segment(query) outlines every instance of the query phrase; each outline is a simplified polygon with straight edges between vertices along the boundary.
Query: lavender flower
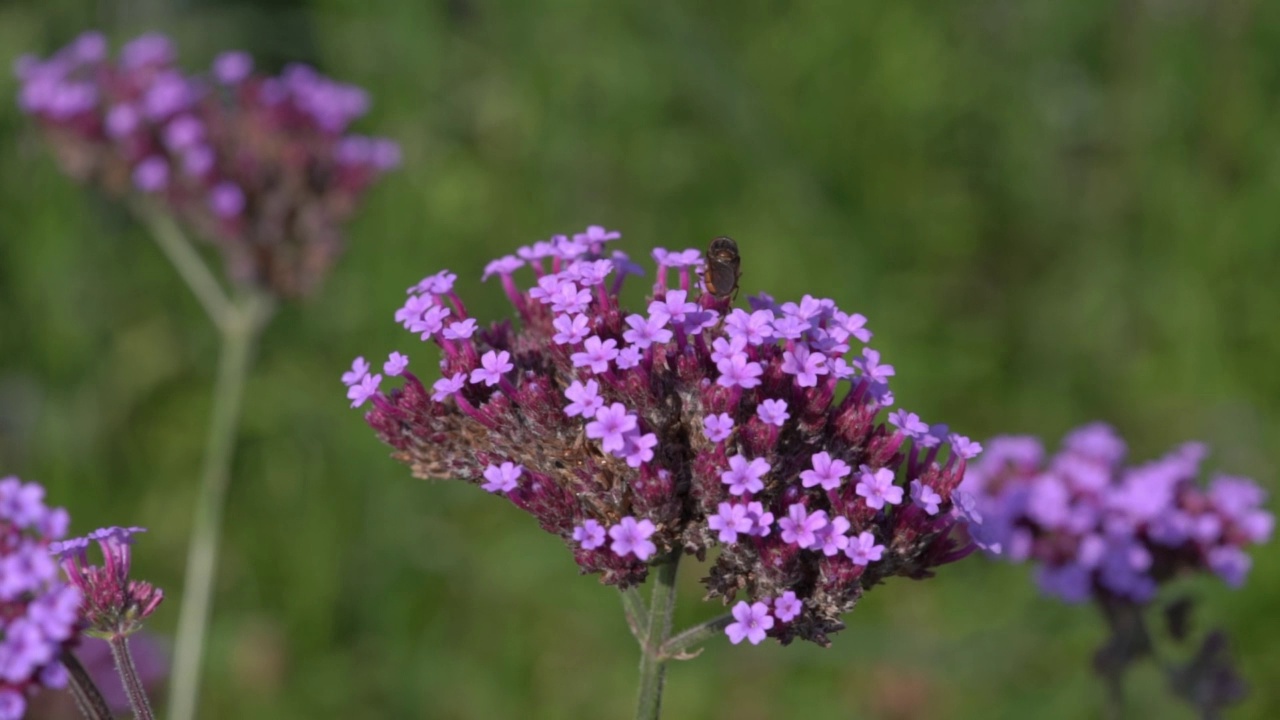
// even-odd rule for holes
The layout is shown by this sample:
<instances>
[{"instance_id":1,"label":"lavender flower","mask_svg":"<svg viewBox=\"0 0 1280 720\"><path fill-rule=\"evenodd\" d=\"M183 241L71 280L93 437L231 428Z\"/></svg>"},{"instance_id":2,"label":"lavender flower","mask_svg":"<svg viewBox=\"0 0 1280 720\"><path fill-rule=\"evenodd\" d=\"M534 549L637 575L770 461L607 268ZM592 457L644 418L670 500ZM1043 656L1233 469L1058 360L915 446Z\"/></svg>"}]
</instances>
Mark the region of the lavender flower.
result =
<instances>
[{"instance_id":1,"label":"lavender flower","mask_svg":"<svg viewBox=\"0 0 1280 720\"><path fill-rule=\"evenodd\" d=\"M20 107L37 121L67 173L117 196L136 191L147 195L165 211L216 245L235 280L288 297L304 294L316 286L342 249L341 227L374 181L398 163L399 149L389 141L348 134L348 125L366 111L369 102L363 90L331 80L302 65L289 66L278 78L253 73L253 61L245 52L225 52L214 61L210 78L186 74L177 67L173 44L161 35L145 35L123 46L116 60L109 56L105 39L99 33L86 33L47 59L24 62L20 78Z\"/></svg>"},{"instance_id":2,"label":"lavender flower","mask_svg":"<svg viewBox=\"0 0 1280 720\"><path fill-rule=\"evenodd\" d=\"M35 483L24 483L16 477L0 478L0 641L0 720L17 720L25 715L28 695L40 687L62 687L67 682L57 657L79 637L81 622L78 610L82 595L79 589L62 581L49 551L51 544L64 536L70 521L66 511L44 505L44 488Z\"/></svg>"},{"instance_id":3,"label":"lavender flower","mask_svg":"<svg viewBox=\"0 0 1280 720\"><path fill-rule=\"evenodd\" d=\"M887 383L893 372L870 347L851 351L850 342L869 340L863 316L841 312L831 300L812 297L779 305L766 296L752 298L753 312L729 308L729 300L696 293L701 253L655 251L659 273L643 312L628 311L618 301L624 279L638 269L603 251L596 230L539 242L486 265L485 278L496 277L514 308L516 320L478 326L465 337L442 337L438 319L473 320L453 289L418 284L395 316L397 323L441 347L441 378L425 381L404 369L401 387L373 391L366 421L418 477L456 477L496 490L566 542L580 568L624 589L645 580L650 561L678 551L701 556L718 545L721 549L705 583L710 596L762 611L738 622L743 638L804 639L824 644L864 592L892 576L928 578L935 567L960 559L974 548L969 533L952 531L977 517L954 510L971 445L947 450L945 425L927 426L915 415L906 429L876 419L892 399ZM930 491L917 502L902 503L906 485L916 479ZM523 469L515 485L495 473L505 462ZM776 626L767 607L782 601ZM533 279L523 285L515 277L527 267Z\"/></svg>"}]
</instances>

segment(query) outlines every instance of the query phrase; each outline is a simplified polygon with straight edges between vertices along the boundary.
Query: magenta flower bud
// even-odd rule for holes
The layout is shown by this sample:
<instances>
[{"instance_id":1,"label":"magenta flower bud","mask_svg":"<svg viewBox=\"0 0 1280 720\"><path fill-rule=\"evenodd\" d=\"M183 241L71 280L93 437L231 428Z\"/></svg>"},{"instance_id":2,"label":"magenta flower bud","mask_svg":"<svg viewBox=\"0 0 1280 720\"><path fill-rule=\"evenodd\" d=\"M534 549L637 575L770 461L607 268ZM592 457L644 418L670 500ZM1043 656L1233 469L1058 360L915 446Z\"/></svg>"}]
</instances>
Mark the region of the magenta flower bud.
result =
<instances>
[{"instance_id":1,"label":"magenta flower bud","mask_svg":"<svg viewBox=\"0 0 1280 720\"><path fill-rule=\"evenodd\" d=\"M417 339L440 346L441 375L422 381L403 371L403 386L386 388L361 358L342 376L353 404L367 406L366 422L419 477L458 477L522 508L569 546L580 569L624 588L643 581L650 563L673 552L718 553L705 583L711 598L746 597L732 637L757 643L770 635L786 643L798 637L825 645L864 592L891 576L922 578L972 551L977 513L957 511L954 491L978 446L904 411L885 418L893 369L872 349L852 345L870 339L863 316L842 312L829 300L807 296L797 303L757 302L753 312L729 308L730 299L699 294L696 281L702 257L698 250L654 252L659 264L657 289L638 309L626 309L619 298L625 278L639 270L608 246L619 234L594 225L585 232L538 241L487 265L482 279L498 275L515 319L488 324L466 315L451 272L436 273L415 284L393 318ZM346 142L344 153L366 152L367 143ZM293 82L308 84L309 72L298 70ZM1239 564L1220 557L1224 573Z\"/></svg>"}]
</instances>

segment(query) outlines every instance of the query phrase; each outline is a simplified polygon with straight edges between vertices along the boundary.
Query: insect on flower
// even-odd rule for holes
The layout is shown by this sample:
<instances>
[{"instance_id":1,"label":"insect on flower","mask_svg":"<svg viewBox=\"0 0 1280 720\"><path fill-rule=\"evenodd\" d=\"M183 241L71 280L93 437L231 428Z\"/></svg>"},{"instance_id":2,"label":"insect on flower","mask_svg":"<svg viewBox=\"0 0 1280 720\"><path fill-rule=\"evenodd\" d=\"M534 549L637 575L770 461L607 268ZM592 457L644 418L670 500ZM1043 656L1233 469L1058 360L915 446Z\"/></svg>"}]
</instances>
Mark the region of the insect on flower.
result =
<instances>
[{"instance_id":1,"label":"insect on flower","mask_svg":"<svg viewBox=\"0 0 1280 720\"><path fill-rule=\"evenodd\" d=\"M707 292L717 299L723 299L731 296L736 299L738 288L738 281L741 275L739 254L736 242L731 237L721 236L713 240L708 249L703 279Z\"/></svg>"}]
</instances>

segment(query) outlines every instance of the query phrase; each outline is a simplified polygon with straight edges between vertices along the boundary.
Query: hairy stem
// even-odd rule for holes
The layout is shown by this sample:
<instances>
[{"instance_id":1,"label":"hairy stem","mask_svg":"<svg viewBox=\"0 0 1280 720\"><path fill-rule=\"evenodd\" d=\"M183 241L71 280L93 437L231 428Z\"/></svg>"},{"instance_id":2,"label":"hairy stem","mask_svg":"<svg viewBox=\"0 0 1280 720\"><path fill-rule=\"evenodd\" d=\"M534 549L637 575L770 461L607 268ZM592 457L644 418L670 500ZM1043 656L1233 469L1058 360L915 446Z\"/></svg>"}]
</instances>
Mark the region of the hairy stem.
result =
<instances>
[{"instance_id":1,"label":"hairy stem","mask_svg":"<svg viewBox=\"0 0 1280 720\"><path fill-rule=\"evenodd\" d=\"M209 618L222 523L243 393L254 346L270 315L270 302L261 296L246 293L238 298L228 322L221 327L221 349L212 410L191 535L177 629L168 717L172 720L191 720L195 717L206 633Z\"/></svg>"},{"instance_id":2,"label":"hairy stem","mask_svg":"<svg viewBox=\"0 0 1280 720\"><path fill-rule=\"evenodd\" d=\"M127 635L115 635L109 641L116 670L120 676L136 720L154 720L154 715L143 683L138 673L129 650Z\"/></svg>"},{"instance_id":3,"label":"hairy stem","mask_svg":"<svg viewBox=\"0 0 1280 720\"><path fill-rule=\"evenodd\" d=\"M734 619L731 614L727 613L689 628L670 638L662 644L658 655L665 659L686 659L690 657L684 654L687 649L703 642L721 633Z\"/></svg>"},{"instance_id":4,"label":"hairy stem","mask_svg":"<svg viewBox=\"0 0 1280 720\"><path fill-rule=\"evenodd\" d=\"M637 720L657 720L660 715L662 694L665 680L666 658L662 657L660 650L670 633L675 603L676 588L675 584L681 553L679 548L670 554L665 562L659 565L653 588L641 651L638 703L636 715Z\"/></svg>"},{"instance_id":5,"label":"hairy stem","mask_svg":"<svg viewBox=\"0 0 1280 720\"><path fill-rule=\"evenodd\" d=\"M71 694L82 715L88 720L112 720L113 714L105 699L87 671L70 650L63 649L58 659L68 671L69 677L68 685Z\"/></svg>"},{"instance_id":6,"label":"hairy stem","mask_svg":"<svg viewBox=\"0 0 1280 720\"><path fill-rule=\"evenodd\" d=\"M644 601L639 592L634 586L622 592L624 610L629 627L634 638L640 643L645 642L648 632L648 610Z\"/></svg>"}]
</instances>

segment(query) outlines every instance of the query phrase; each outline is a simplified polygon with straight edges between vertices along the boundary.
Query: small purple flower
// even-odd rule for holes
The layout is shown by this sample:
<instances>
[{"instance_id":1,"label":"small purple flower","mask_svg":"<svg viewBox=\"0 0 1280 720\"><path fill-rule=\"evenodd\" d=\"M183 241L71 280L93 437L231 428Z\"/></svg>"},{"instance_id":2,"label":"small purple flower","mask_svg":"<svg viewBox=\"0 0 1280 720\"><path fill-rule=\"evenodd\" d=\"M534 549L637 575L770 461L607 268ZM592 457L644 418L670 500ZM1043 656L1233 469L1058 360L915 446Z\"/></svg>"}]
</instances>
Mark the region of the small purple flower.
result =
<instances>
[{"instance_id":1,"label":"small purple flower","mask_svg":"<svg viewBox=\"0 0 1280 720\"><path fill-rule=\"evenodd\" d=\"M762 503L757 501L753 501L747 504L747 513L748 517L752 522L752 527L748 534L757 537L767 537L771 532L772 526L774 522L774 514L765 510Z\"/></svg>"},{"instance_id":2,"label":"small purple flower","mask_svg":"<svg viewBox=\"0 0 1280 720\"><path fill-rule=\"evenodd\" d=\"M654 318L662 320L664 324L669 323L675 326L684 325L688 319L687 315L697 313L699 309L698 304L687 300L688 292L681 290L669 290L663 299L651 302L648 308L649 314Z\"/></svg>"},{"instance_id":3,"label":"small purple flower","mask_svg":"<svg viewBox=\"0 0 1280 720\"><path fill-rule=\"evenodd\" d=\"M781 368L782 372L796 376L796 385L800 387L816 387L818 375L824 375L828 373L825 356L811 352L808 348L802 345L797 345L793 350L785 352Z\"/></svg>"},{"instance_id":4,"label":"small purple flower","mask_svg":"<svg viewBox=\"0 0 1280 720\"><path fill-rule=\"evenodd\" d=\"M759 310L749 313L741 309L734 309L725 319L725 331L731 338L740 339L752 346L759 346L774 339L772 326L773 314L767 310Z\"/></svg>"},{"instance_id":5,"label":"small purple flower","mask_svg":"<svg viewBox=\"0 0 1280 720\"><path fill-rule=\"evenodd\" d=\"M590 304L591 300L591 291L587 289L579 289L575 282L567 280L561 281L555 291L549 294L545 301L550 303L554 312L560 314L575 314L585 312Z\"/></svg>"},{"instance_id":6,"label":"small purple flower","mask_svg":"<svg viewBox=\"0 0 1280 720\"><path fill-rule=\"evenodd\" d=\"M865 499L868 507L878 510L884 508L886 503L894 505L901 503L903 496L903 488L894 485L894 472L887 468L881 468L874 470L862 465L861 479L855 488L857 494Z\"/></svg>"},{"instance_id":7,"label":"small purple flower","mask_svg":"<svg viewBox=\"0 0 1280 720\"><path fill-rule=\"evenodd\" d=\"M828 519L827 523L819 528L815 533L815 541L810 549L819 550L826 556L830 557L836 555L847 547L849 540L846 534L851 527L850 521L842 516L836 516Z\"/></svg>"},{"instance_id":8,"label":"small purple flower","mask_svg":"<svg viewBox=\"0 0 1280 720\"><path fill-rule=\"evenodd\" d=\"M132 535L145 532L144 528L109 527L96 530L83 539L97 542L104 557L103 566L93 565L88 562L84 543L68 542L58 546L50 546L50 551L57 556L65 575L81 595L80 610L84 619L93 631L103 636L129 635L141 628L143 620L151 615L163 599L163 592L148 583L130 578Z\"/></svg>"},{"instance_id":9,"label":"small purple flower","mask_svg":"<svg viewBox=\"0 0 1280 720\"><path fill-rule=\"evenodd\" d=\"M753 520L748 514L748 509L746 505L723 502L718 505L718 513L708 517L708 528L719 532L718 538L721 543L734 544L738 541L738 534L750 534L754 524Z\"/></svg>"},{"instance_id":10,"label":"small purple flower","mask_svg":"<svg viewBox=\"0 0 1280 720\"><path fill-rule=\"evenodd\" d=\"M563 409L567 417L594 417L597 411L603 407L605 401L598 395L599 385L595 380L588 380L585 386L580 382L575 380L565 391L565 396L572 402Z\"/></svg>"},{"instance_id":11,"label":"small purple flower","mask_svg":"<svg viewBox=\"0 0 1280 720\"><path fill-rule=\"evenodd\" d=\"M619 557L624 557L630 554L642 561L646 560L657 551L656 545L649 539L657 529L652 522L647 519L637 520L633 517L627 516L620 519L618 524L609 529L608 534L612 539L611 550Z\"/></svg>"},{"instance_id":12,"label":"small purple flower","mask_svg":"<svg viewBox=\"0 0 1280 720\"><path fill-rule=\"evenodd\" d=\"M133 133L141 123L141 118L136 106L126 103L114 105L108 113L105 122L105 128L108 136L115 139L125 137Z\"/></svg>"},{"instance_id":13,"label":"small purple flower","mask_svg":"<svg viewBox=\"0 0 1280 720\"><path fill-rule=\"evenodd\" d=\"M797 503L789 506L787 516L780 519L778 525L782 532L781 537L784 542L793 544L803 549L812 547L817 541L816 533L829 523L825 511L816 511L812 514L808 513L804 505Z\"/></svg>"},{"instance_id":14,"label":"small purple flower","mask_svg":"<svg viewBox=\"0 0 1280 720\"><path fill-rule=\"evenodd\" d=\"M218 55L213 62L213 75L216 81L224 85L235 85L246 79L253 70L253 59L246 53L242 51L227 51Z\"/></svg>"},{"instance_id":15,"label":"small purple flower","mask_svg":"<svg viewBox=\"0 0 1280 720\"><path fill-rule=\"evenodd\" d=\"M729 458L730 469L725 471L721 475L722 483L729 486L729 493L733 495L739 495L758 492L764 489L763 476L769 472L771 466L762 458L756 458L749 460L743 455L739 454Z\"/></svg>"},{"instance_id":16,"label":"small purple flower","mask_svg":"<svg viewBox=\"0 0 1280 720\"><path fill-rule=\"evenodd\" d=\"M138 189L148 193L160 192L167 187L169 178L169 167L167 162L163 157L152 156L144 159L135 167L133 174L133 183Z\"/></svg>"},{"instance_id":17,"label":"small purple flower","mask_svg":"<svg viewBox=\"0 0 1280 720\"><path fill-rule=\"evenodd\" d=\"M852 469L848 464L839 459L833 459L828 452L824 451L814 455L812 459L812 469L801 472L800 477L804 488L820 486L825 490L834 490L839 487L843 479L851 473Z\"/></svg>"},{"instance_id":18,"label":"small purple flower","mask_svg":"<svg viewBox=\"0 0 1280 720\"><path fill-rule=\"evenodd\" d=\"M179 152L187 148L195 146L204 139L204 128L203 123L193 116L184 114L171 119L164 127L162 135L165 146L172 152Z\"/></svg>"},{"instance_id":19,"label":"small purple flower","mask_svg":"<svg viewBox=\"0 0 1280 720\"><path fill-rule=\"evenodd\" d=\"M422 340L426 341L430 339L436 334L442 331L445 319L451 314L451 310L447 307L436 305L430 305L425 311L420 318L408 320L407 327L410 332L419 333Z\"/></svg>"},{"instance_id":20,"label":"small purple flower","mask_svg":"<svg viewBox=\"0 0 1280 720\"><path fill-rule=\"evenodd\" d=\"M882 383L895 374L893 366L880 364L880 353L870 348L864 348L863 353L864 359L856 362L864 374L873 381Z\"/></svg>"},{"instance_id":21,"label":"small purple flower","mask_svg":"<svg viewBox=\"0 0 1280 720\"><path fill-rule=\"evenodd\" d=\"M885 546L877 543L873 534L864 530L856 537L850 538L845 550L847 557L856 565L865 566L872 562L881 560Z\"/></svg>"},{"instance_id":22,"label":"small purple flower","mask_svg":"<svg viewBox=\"0 0 1280 720\"><path fill-rule=\"evenodd\" d=\"M594 519L586 519L581 526L575 526L573 530L573 540L586 550L593 550L604 545L606 541L606 532L603 526Z\"/></svg>"},{"instance_id":23,"label":"small purple flower","mask_svg":"<svg viewBox=\"0 0 1280 720\"><path fill-rule=\"evenodd\" d=\"M401 375L407 366L409 361L408 357L398 352L392 352L389 356L383 367L384 371L387 375L392 377Z\"/></svg>"},{"instance_id":24,"label":"small purple flower","mask_svg":"<svg viewBox=\"0 0 1280 720\"><path fill-rule=\"evenodd\" d=\"M595 414L595 419L586 425L586 434L588 438L601 440L601 447L606 452L614 452L622 450L625 444L624 435L637 428L637 418L633 415L628 413L626 407L620 403L614 403L606 407L601 407Z\"/></svg>"},{"instance_id":25,"label":"small purple flower","mask_svg":"<svg viewBox=\"0 0 1280 720\"><path fill-rule=\"evenodd\" d=\"M370 365L363 357L357 357L353 362L350 370L342 375L341 379L344 384L349 387L361 381L369 373Z\"/></svg>"},{"instance_id":26,"label":"small purple flower","mask_svg":"<svg viewBox=\"0 0 1280 720\"><path fill-rule=\"evenodd\" d=\"M441 378L433 383L433 390L432 399L437 402L442 402L447 398L461 391L465 384L466 380L466 373L458 372L447 378Z\"/></svg>"},{"instance_id":27,"label":"small purple flower","mask_svg":"<svg viewBox=\"0 0 1280 720\"><path fill-rule=\"evenodd\" d=\"M513 255L508 255L490 262L486 265L482 278L482 282L486 280L491 276L495 274L502 275L511 275L517 270L525 265L525 261Z\"/></svg>"},{"instance_id":28,"label":"small purple flower","mask_svg":"<svg viewBox=\"0 0 1280 720\"><path fill-rule=\"evenodd\" d=\"M723 441L729 437L732 432L734 427L734 423L731 417L726 413L706 415L703 419L704 434L708 440L718 443Z\"/></svg>"},{"instance_id":29,"label":"small purple flower","mask_svg":"<svg viewBox=\"0 0 1280 720\"><path fill-rule=\"evenodd\" d=\"M510 462L504 462L499 466L487 465L482 475L487 481L481 484L481 488L490 493L503 492L510 492L518 486L517 482L523 473L523 466Z\"/></svg>"},{"instance_id":30,"label":"small purple flower","mask_svg":"<svg viewBox=\"0 0 1280 720\"><path fill-rule=\"evenodd\" d=\"M470 375L470 383L475 384L483 383L487 386L493 386L500 382L504 373L509 372L514 369L514 365L510 362L512 356L506 351L496 351L490 350L481 357L481 368L474 369Z\"/></svg>"},{"instance_id":31,"label":"small purple flower","mask_svg":"<svg viewBox=\"0 0 1280 720\"><path fill-rule=\"evenodd\" d=\"M717 369L720 374L716 383L725 387L740 387L744 389L748 389L758 386L761 382L759 378L763 374L763 370L759 363L749 361L743 352L717 364Z\"/></svg>"},{"instance_id":32,"label":"small purple flower","mask_svg":"<svg viewBox=\"0 0 1280 720\"><path fill-rule=\"evenodd\" d=\"M725 627L726 634L733 645L739 644L745 639L754 645L758 645L767 637L767 633L774 625L774 618L769 615L768 606L763 602L757 602L750 604L744 601L740 601L733 607L732 612L735 622Z\"/></svg>"},{"instance_id":33,"label":"small purple flower","mask_svg":"<svg viewBox=\"0 0 1280 720\"><path fill-rule=\"evenodd\" d=\"M781 318L775 319L772 324L775 336L782 339L791 340L796 340L801 338L811 327L811 323L804 319L792 316L789 316Z\"/></svg>"},{"instance_id":34,"label":"small purple flower","mask_svg":"<svg viewBox=\"0 0 1280 720\"><path fill-rule=\"evenodd\" d=\"M658 442L657 435L653 433L640 434L635 431L624 436L624 446L621 452L624 459L629 467L638 468L645 463L651 461L654 456L654 449Z\"/></svg>"},{"instance_id":35,"label":"small purple flower","mask_svg":"<svg viewBox=\"0 0 1280 720\"><path fill-rule=\"evenodd\" d=\"M1251 558L1239 548L1231 545L1225 545L1211 549L1207 555L1208 563L1211 570L1220 577L1231 587L1236 588L1242 587L1246 579L1252 563Z\"/></svg>"},{"instance_id":36,"label":"small purple flower","mask_svg":"<svg viewBox=\"0 0 1280 720\"><path fill-rule=\"evenodd\" d=\"M929 432L930 426L922 421L917 414L908 412L904 410L897 410L889 415L889 422L900 429L905 436L915 439L919 439Z\"/></svg>"},{"instance_id":37,"label":"small purple flower","mask_svg":"<svg viewBox=\"0 0 1280 720\"><path fill-rule=\"evenodd\" d=\"M790 416L787 410L787 404L785 400L777 399L766 399L757 407L757 413L761 420L767 424L782 427Z\"/></svg>"},{"instance_id":38,"label":"small purple flower","mask_svg":"<svg viewBox=\"0 0 1280 720\"><path fill-rule=\"evenodd\" d=\"M406 294L420 294L443 295L452 291L457 278L457 274L447 269L425 277L417 283L406 290Z\"/></svg>"},{"instance_id":39,"label":"small purple flower","mask_svg":"<svg viewBox=\"0 0 1280 720\"><path fill-rule=\"evenodd\" d=\"M626 322L630 329L626 330L623 334L623 339L639 348L645 349L654 344L664 344L670 341L673 336L672 330L666 328L669 317L663 316L646 317L638 314L633 314L626 317Z\"/></svg>"},{"instance_id":40,"label":"small purple flower","mask_svg":"<svg viewBox=\"0 0 1280 720\"><path fill-rule=\"evenodd\" d=\"M584 351L572 353L571 358L574 367L589 367L592 372L597 374L607 372L610 363L618 357L617 342L612 339L601 340L599 336L592 336L587 338L583 344Z\"/></svg>"},{"instance_id":41,"label":"small purple flower","mask_svg":"<svg viewBox=\"0 0 1280 720\"><path fill-rule=\"evenodd\" d=\"M557 331L552 338L556 344L576 344L582 342L590 333L589 320L585 314L571 315L559 315L553 321L553 326Z\"/></svg>"},{"instance_id":42,"label":"small purple flower","mask_svg":"<svg viewBox=\"0 0 1280 720\"><path fill-rule=\"evenodd\" d=\"M949 441L952 447L953 452L966 460L975 458L982 452L983 448L981 444L971 440L967 437L952 433L949 437Z\"/></svg>"},{"instance_id":43,"label":"small purple flower","mask_svg":"<svg viewBox=\"0 0 1280 720\"><path fill-rule=\"evenodd\" d=\"M934 489L923 483L920 480L916 479L911 481L910 485L911 497L914 503L925 511L928 515L936 515L939 511L942 498Z\"/></svg>"},{"instance_id":44,"label":"small purple flower","mask_svg":"<svg viewBox=\"0 0 1280 720\"><path fill-rule=\"evenodd\" d=\"M774 615L778 621L785 623L789 622L800 615L803 609L803 602L796 595L793 591L788 590L778 597L773 600Z\"/></svg>"},{"instance_id":45,"label":"small purple flower","mask_svg":"<svg viewBox=\"0 0 1280 720\"><path fill-rule=\"evenodd\" d=\"M477 324L475 318L468 318L463 320L457 321L451 323L443 329L442 334L445 339L459 341L469 339L475 332L477 328Z\"/></svg>"},{"instance_id":46,"label":"small purple flower","mask_svg":"<svg viewBox=\"0 0 1280 720\"><path fill-rule=\"evenodd\" d=\"M210 210L220 218L229 219L239 216L245 208L246 200L244 193L237 184L230 182L221 182L213 187L210 191L208 201Z\"/></svg>"},{"instance_id":47,"label":"small purple flower","mask_svg":"<svg viewBox=\"0 0 1280 720\"><path fill-rule=\"evenodd\" d=\"M361 406L373 396L377 394L382 379L382 375L378 374L366 375L357 383L349 387L347 394L347 398L352 400L351 407L356 408Z\"/></svg>"},{"instance_id":48,"label":"small purple flower","mask_svg":"<svg viewBox=\"0 0 1280 720\"><path fill-rule=\"evenodd\" d=\"M621 349L616 360L616 364L619 370L624 370L636 367L640 365L643 358L643 352L634 346L628 346Z\"/></svg>"},{"instance_id":49,"label":"small purple flower","mask_svg":"<svg viewBox=\"0 0 1280 720\"><path fill-rule=\"evenodd\" d=\"M718 363L730 359L734 356L743 353L746 347L746 341L740 338L716 338L712 344L712 351L710 355L711 362Z\"/></svg>"}]
</instances>

